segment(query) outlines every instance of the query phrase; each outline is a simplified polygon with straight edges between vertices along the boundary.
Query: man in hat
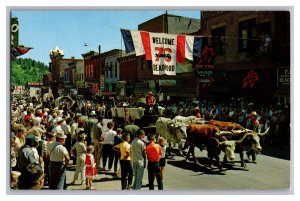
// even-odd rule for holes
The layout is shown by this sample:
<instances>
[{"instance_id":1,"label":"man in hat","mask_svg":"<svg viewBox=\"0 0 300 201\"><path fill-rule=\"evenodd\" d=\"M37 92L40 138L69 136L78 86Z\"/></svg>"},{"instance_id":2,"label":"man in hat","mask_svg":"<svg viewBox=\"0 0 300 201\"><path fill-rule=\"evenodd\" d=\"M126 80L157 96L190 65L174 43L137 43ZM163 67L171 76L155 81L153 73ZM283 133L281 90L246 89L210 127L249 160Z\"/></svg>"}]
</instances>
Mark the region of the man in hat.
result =
<instances>
[{"instance_id":1,"label":"man in hat","mask_svg":"<svg viewBox=\"0 0 300 201\"><path fill-rule=\"evenodd\" d=\"M35 155L35 151L32 149L36 149L37 145L38 147L39 141L40 141L38 137L32 134L28 134L26 137L26 143L20 149L18 153L18 163L17 161L19 171L22 173L26 168L29 164L34 163L38 164L39 163Z\"/></svg>"},{"instance_id":2,"label":"man in hat","mask_svg":"<svg viewBox=\"0 0 300 201\"><path fill-rule=\"evenodd\" d=\"M201 118L200 109L198 105L197 107L193 108L192 112L195 117L200 118Z\"/></svg>"},{"instance_id":3,"label":"man in hat","mask_svg":"<svg viewBox=\"0 0 300 201\"><path fill-rule=\"evenodd\" d=\"M49 185L49 162L50 164L49 155L48 148L47 148L49 144L53 143L55 138L55 133L49 132L47 132L46 135L46 140L45 140L43 145L45 148L45 153L43 157L44 165L45 178L44 185Z\"/></svg>"},{"instance_id":4,"label":"man in hat","mask_svg":"<svg viewBox=\"0 0 300 201\"><path fill-rule=\"evenodd\" d=\"M155 98L153 93L150 91L149 91L146 97L146 101L145 116L148 117L149 117L149 114L150 108L156 109L155 107L156 105L156 98ZM157 110L155 111L157 114Z\"/></svg>"},{"instance_id":5,"label":"man in hat","mask_svg":"<svg viewBox=\"0 0 300 201\"><path fill-rule=\"evenodd\" d=\"M99 168L100 168L100 163L102 156L102 144L103 138L102 138L104 122L103 121L103 116L98 116L98 121L95 125L94 123L91 134L92 138L92 143L93 141L95 151L96 167Z\"/></svg>"},{"instance_id":6,"label":"man in hat","mask_svg":"<svg viewBox=\"0 0 300 201\"><path fill-rule=\"evenodd\" d=\"M81 184L83 184L84 183L86 178L85 171L85 161L87 149L85 142L86 135L85 135L84 131L80 131L77 136L77 142L72 146L71 151L71 155L74 155L75 150L76 152L76 167L74 175L73 180L71 183L73 186L78 178L80 172L81 174Z\"/></svg>"},{"instance_id":7,"label":"man in hat","mask_svg":"<svg viewBox=\"0 0 300 201\"><path fill-rule=\"evenodd\" d=\"M63 131L58 131L55 136L56 137L56 141L55 142L48 145L48 150L50 162L49 165L49 189L62 189L60 190L66 189L66 169L69 163L70 159L69 154L66 148L64 147L65 141L67 137L64 133Z\"/></svg>"},{"instance_id":8,"label":"man in hat","mask_svg":"<svg viewBox=\"0 0 300 201\"><path fill-rule=\"evenodd\" d=\"M249 116L248 120L246 124L246 128L258 132L259 121L257 120L258 118L258 116L256 112L254 111L253 110ZM256 155L255 150L251 148L250 150L246 152L246 154L249 160L251 155L252 159L252 160L255 164L256 159Z\"/></svg>"},{"instance_id":9,"label":"man in hat","mask_svg":"<svg viewBox=\"0 0 300 201\"><path fill-rule=\"evenodd\" d=\"M89 114L87 119L85 120L84 125L84 130L87 136L86 138L87 144L87 145L91 145L91 132L92 128L95 123L96 122L91 119L94 118L96 114L95 111L91 111Z\"/></svg>"}]
</instances>

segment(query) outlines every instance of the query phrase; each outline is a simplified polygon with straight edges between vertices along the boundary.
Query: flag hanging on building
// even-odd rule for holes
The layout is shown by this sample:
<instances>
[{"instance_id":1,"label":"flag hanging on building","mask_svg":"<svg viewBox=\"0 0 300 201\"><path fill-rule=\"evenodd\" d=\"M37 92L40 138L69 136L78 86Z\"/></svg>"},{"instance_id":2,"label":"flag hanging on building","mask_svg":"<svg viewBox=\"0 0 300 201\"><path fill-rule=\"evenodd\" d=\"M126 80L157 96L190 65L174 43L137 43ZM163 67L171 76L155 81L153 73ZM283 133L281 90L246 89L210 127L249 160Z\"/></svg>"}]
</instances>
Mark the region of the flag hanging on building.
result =
<instances>
[{"instance_id":1,"label":"flag hanging on building","mask_svg":"<svg viewBox=\"0 0 300 201\"><path fill-rule=\"evenodd\" d=\"M15 47L11 46L11 59L13 59L17 57L27 53L30 49L33 49L30 47L19 46Z\"/></svg>"},{"instance_id":2,"label":"flag hanging on building","mask_svg":"<svg viewBox=\"0 0 300 201\"><path fill-rule=\"evenodd\" d=\"M127 30L121 29L121 33L124 39L125 49L127 53L135 51L136 56L145 55L146 60L152 60L152 67L154 75L176 75L176 62L184 64L185 59L193 60L194 56L200 58L201 56L202 37L198 37L189 35L180 35L161 33L156 33L141 31L137 31Z\"/></svg>"}]
</instances>

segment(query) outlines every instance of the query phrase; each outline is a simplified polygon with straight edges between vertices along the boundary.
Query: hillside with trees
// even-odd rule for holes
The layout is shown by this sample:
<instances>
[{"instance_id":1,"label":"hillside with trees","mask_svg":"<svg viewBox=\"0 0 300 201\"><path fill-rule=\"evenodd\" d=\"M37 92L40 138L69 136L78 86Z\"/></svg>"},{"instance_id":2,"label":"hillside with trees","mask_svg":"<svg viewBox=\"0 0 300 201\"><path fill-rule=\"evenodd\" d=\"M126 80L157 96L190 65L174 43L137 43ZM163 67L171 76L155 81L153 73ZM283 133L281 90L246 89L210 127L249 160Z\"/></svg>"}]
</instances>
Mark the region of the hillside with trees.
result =
<instances>
[{"instance_id":1,"label":"hillside with trees","mask_svg":"<svg viewBox=\"0 0 300 201\"><path fill-rule=\"evenodd\" d=\"M42 81L43 77L43 75L49 72L49 67L43 63L29 58L16 58L15 60L11 61L11 84L12 86L19 85L27 85L28 82L38 82Z\"/></svg>"}]
</instances>

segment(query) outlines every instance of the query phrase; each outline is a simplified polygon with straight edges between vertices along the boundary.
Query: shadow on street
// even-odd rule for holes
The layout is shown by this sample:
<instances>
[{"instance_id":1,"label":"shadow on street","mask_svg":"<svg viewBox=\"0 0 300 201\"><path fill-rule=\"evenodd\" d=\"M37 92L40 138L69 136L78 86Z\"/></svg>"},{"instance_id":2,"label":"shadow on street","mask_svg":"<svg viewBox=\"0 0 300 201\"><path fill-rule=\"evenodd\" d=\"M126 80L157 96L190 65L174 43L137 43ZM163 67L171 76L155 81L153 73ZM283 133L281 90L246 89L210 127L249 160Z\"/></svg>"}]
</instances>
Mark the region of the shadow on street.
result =
<instances>
[{"instance_id":1,"label":"shadow on street","mask_svg":"<svg viewBox=\"0 0 300 201\"><path fill-rule=\"evenodd\" d=\"M277 158L288 160L290 160L290 147L284 147L281 145L276 145L264 144L263 146L262 144L263 149L261 154Z\"/></svg>"}]
</instances>

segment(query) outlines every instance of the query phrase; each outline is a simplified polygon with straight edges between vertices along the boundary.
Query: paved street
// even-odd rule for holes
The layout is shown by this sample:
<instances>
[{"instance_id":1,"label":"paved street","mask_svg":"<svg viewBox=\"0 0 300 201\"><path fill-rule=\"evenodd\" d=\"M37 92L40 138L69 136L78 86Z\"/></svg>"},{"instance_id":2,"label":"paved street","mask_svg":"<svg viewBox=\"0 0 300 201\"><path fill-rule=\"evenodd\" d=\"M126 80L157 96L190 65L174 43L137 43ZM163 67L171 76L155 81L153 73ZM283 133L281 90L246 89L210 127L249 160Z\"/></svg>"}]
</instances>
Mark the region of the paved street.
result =
<instances>
[{"instance_id":1,"label":"paved street","mask_svg":"<svg viewBox=\"0 0 300 201\"><path fill-rule=\"evenodd\" d=\"M290 186L290 162L287 150L277 150L273 147L266 147L265 150L266 155L258 155L257 160L257 164L247 163L247 169L241 168L238 155L236 155L236 160L225 167L225 171L219 173L217 168L208 169L208 168L195 165L191 162L185 162L184 158L179 156L167 160L168 163L165 169L164 190L173 191L186 191L204 194L210 194L210 191L216 191L220 193L224 193L224 191L235 193L237 191L241 193L246 193L250 191L255 191L254 193L264 194L272 191L272 194L280 192L286 194ZM97 190L101 191L120 190L121 186L120 180L114 177L112 172L99 172L99 174L93 181ZM201 164L205 164L206 160L206 151L201 152L196 149L196 156ZM75 166L71 166L67 174L67 183L70 183L73 177ZM67 190L80 190L85 188L85 185L69 185ZM145 174L143 180L143 186L142 190L148 190L147 183L147 170L145 170Z\"/></svg>"}]
</instances>

